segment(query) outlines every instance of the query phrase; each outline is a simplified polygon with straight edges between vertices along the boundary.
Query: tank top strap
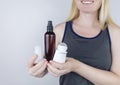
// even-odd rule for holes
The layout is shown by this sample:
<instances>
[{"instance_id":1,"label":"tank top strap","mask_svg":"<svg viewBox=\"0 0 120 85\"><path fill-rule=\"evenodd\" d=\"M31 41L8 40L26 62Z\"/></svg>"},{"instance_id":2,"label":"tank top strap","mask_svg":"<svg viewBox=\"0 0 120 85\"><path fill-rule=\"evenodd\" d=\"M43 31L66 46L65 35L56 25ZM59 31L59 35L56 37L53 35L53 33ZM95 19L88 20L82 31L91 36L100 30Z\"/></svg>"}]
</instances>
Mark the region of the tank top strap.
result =
<instances>
[{"instance_id":1,"label":"tank top strap","mask_svg":"<svg viewBox=\"0 0 120 85\"><path fill-rule=\"evenodd\" d=\"M70 21L66 22L65 27L65 29L63 35L62 42L64 42L64 39L66 35L67 34L65 33L69 31L71 27L71 23L73 22Z\"/></svg>"},{"instance_id":2,"label":"tank top strap","mask_svg":"<svg viewBox=\"0 0 120 85\"><path fill-rule=\"evenodd\" d=\"M110 50L111 56L112 54L112 52L111 41L109 30L108 25L106 28L106 33L108 37L109 44Z\"/></svg>"}]
</instances>

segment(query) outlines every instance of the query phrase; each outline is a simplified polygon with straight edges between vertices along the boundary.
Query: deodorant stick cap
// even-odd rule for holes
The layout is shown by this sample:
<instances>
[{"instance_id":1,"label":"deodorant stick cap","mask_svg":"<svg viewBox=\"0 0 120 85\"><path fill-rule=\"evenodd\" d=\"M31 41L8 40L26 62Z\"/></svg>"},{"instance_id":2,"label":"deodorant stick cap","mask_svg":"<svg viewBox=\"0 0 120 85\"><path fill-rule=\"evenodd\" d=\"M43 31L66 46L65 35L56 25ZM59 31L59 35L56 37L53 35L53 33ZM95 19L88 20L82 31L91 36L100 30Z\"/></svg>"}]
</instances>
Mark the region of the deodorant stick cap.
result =
<instances>
[{"instance_id":1,"label":"deodorant stick cap","mask_svg":"<svg viewBox=\"0 0 120 85\"><path fill-rule=\"evenodd\" d=\"M54 61L61 63L65 63L66 59L67 49L67 45L64 43L60 43L57 48L55 52L55 54L53 60Z\"/></svg>"},{"instance_id":2,"label":"deodorant stick cap","mask_svg":"<svg viewBox=\"0 0 120 85\"><path fill-rule=\"evenodd\" d=\"M66 52L67 50L67 44L63 43L61 43L59 44L57 49L61 50L62 52Z\"/></svg>"}]
</instances>

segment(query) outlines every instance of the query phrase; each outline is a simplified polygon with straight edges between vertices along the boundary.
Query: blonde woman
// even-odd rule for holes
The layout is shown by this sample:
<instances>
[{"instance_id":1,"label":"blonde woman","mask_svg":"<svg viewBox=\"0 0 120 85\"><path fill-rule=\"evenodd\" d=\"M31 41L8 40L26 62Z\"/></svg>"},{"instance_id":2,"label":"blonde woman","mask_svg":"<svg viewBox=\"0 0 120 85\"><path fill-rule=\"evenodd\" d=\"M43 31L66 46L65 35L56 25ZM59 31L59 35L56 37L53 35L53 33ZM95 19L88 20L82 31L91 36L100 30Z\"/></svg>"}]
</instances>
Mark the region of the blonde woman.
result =
<instances>
[{"instance_id":1,"label":"blonde woman","mask_svg":"<svg viewBox=\"0 0 120 85\"><path fill-rule=\"evenodd\" d=\"M36 65L34 65L34 62L37 57L38 56L35 56L31 59L30 60L28 65L29 67L29 72L34 76L38 76L42 77L45 73L45 69L47 68L47 71L55 76L60 76L60 85L120 85L120 37L120 29L112 20L109 13L109 9L108 0L72 0L72 6L71 10L70 15L68 18L67 22L64 22L56 26L57 27L53 30L56 34L57 38L56 42L58 43L61 42L65 42L68 46L68 50L67 59L65 63L63 64L58 63L50 60L49 64L45 59Z\"/></svg>"}]
</instances>

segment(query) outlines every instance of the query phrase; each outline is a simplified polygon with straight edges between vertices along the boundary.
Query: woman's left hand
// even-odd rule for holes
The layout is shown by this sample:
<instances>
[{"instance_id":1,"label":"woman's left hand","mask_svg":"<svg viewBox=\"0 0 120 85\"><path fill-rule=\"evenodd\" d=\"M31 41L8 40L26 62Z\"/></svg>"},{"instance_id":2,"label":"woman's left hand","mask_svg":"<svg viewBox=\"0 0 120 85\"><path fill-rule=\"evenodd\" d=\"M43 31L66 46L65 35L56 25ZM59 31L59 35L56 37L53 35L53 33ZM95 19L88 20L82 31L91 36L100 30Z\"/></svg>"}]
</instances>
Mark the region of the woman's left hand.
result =
<instances>
[{"instance_id":1,"label":"woman's left hand","mask_svg":"<svg viewBox=\"0 0 120 85\"><path fill-rule=\"evenodd\" d=\"M50 73L55 76L60 76L66 74L70 72L73 72L76 68L77 70L77 66L79 63L79 61L75 59L71 58L68 58L68 56L65 63L59 63L54 61L50 61L48 64L48 67L47 68L49 73Z\"/></svg>"}]
</instances>

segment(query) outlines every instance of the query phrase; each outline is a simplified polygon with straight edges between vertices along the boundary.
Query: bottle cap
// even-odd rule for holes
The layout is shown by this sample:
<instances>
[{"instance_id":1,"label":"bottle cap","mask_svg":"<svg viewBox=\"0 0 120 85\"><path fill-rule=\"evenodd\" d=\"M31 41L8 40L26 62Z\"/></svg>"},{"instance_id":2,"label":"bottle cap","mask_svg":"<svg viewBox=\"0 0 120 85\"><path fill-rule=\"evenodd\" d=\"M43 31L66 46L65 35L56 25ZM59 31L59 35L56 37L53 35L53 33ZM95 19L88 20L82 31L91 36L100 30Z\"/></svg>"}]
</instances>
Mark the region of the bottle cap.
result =
<instances>
[{"instance_id":1,"label":"bottle cap","mask_svg":"<svg viewBox=\"0 0 120 85\"><path fill-rule=\"evenodd\" d=\"M48 32L52 32L53 30L53 28L52 21L48 21L47 30Z\"/></svg>"},{"instance_id":2,"label":"bottle cap","mask_svg":"<svg viewBox=\"0 0 120 85\"><path fill-rule=\"evenodd\" d=\"M67 44L63 43L61 43L59 44L57 49L59 49L61 51L66 52L68 47L67 48Z\"/></svg>"}]
</instances>

